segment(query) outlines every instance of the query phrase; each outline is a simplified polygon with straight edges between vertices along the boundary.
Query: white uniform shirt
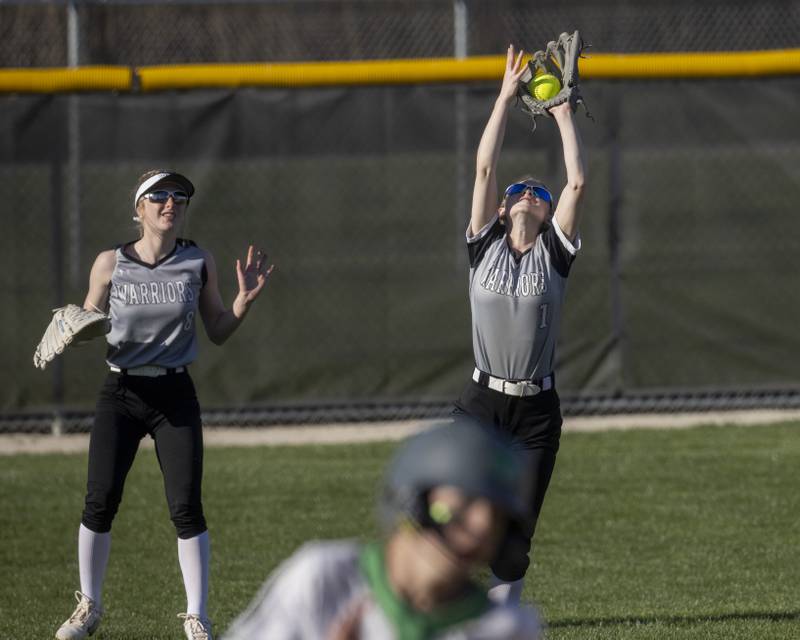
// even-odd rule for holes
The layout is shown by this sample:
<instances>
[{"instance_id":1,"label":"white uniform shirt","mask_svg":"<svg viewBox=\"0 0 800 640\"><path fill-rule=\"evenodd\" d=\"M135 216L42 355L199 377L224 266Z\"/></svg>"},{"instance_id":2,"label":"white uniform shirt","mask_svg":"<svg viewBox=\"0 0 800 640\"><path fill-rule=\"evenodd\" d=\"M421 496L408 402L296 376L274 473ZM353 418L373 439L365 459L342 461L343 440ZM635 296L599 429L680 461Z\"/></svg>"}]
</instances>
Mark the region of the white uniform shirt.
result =
<instances>
[{"instance_id":1,"label":"white uniform shirt","mask_svg":"<svg viewBox=\"0 0 800 640\"><path fill-rule=\"evenodd\" d=\"M424 625L426 616L417 612L408 613L410 608L393 595L388 599L377 592L388 589L387 582L375 587L365 573L365 559L370 553L374 561L382 553L376 545L364 546L352 541L308 542L281 566L264 585L250 606L233 624L224 636L224 640L326 640L335 626L360 603L364 603L358 637L364 640L535 640L540 638L541 629L537 613L530 608L493 605L479 596L486 605L476 610L474 616L431 634L419 635L420 624ZM386 612L385 608L393 608L395 616L405 617L398 625Z\"/></svg>"}]
</instances>

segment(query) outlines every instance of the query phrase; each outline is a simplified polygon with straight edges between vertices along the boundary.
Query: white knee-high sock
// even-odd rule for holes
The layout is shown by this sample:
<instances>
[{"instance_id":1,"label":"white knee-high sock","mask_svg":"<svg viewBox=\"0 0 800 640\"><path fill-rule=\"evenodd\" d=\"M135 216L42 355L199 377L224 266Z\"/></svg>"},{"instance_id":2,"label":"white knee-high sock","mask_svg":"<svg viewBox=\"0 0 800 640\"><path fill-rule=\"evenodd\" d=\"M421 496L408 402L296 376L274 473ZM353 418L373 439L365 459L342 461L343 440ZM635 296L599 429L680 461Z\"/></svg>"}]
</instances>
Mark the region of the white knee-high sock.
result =
<instances>
[{"instance_id":1,"label":"white knee-high sock","mask_svg":"<svg viewBox=\"0 0 800 640\"><path fill-rule=\"evenodd\" d=\"M187 606L186 613L195 614L202 618L207 618L207 604L209 575L210 543L208 530L199 535L188 539L178 538L178 551L179 561L184 581L187 598Z\"/></svg>"},{"instance_id":2,"label":"white knee-high sock","mask_svg":"<svg viewBox=\"0 0 800 640\"><path fill-rule=\"evenodd\" d=\"M96 602L102 608L102 589L111 546L111 532L99 533L92 531L81 524L79 528L78 545L79 567L81 592Z\"/></svg>"},{"instance_id":3,"label":"white knee-high sock","mask_svg":"<svg viewBox=\"0 0 800 640\"><path fill-rule=\"evenodd\" d=\"M490 582L490 587L488 591L488 596L491 601L497 604L513 605L515 606L520 604L521 596L524 582L524 578L511 582L506 582L492 574Z\"/></svg>"}]
</instances>

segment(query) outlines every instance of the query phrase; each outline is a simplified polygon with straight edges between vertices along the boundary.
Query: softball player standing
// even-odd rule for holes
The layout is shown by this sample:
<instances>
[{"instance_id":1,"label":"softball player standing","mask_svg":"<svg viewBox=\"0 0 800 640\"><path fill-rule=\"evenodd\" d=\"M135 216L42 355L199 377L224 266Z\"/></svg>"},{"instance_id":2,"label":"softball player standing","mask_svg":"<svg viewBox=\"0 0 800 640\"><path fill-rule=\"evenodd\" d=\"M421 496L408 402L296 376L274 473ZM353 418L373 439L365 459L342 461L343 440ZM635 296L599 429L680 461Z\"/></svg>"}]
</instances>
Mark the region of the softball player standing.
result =
<instances>
[{"instance_id":1,"label":"softball player standing","mask_svg":"<svg viewBox=\"0 0 800 640\"><path fill-rule=\"evenodd\" d=\"M245 263L236 262L239 291L230 309L226 309L219 293L216 267L211 254L177 235L195 188L187 178L171 171L149 171L139 179L134 198L135 220L140 226L140 239L99 254L92 268L84 308L109 310L111 321L106 362L110 370L98 398L89 449L87 492L78 538L78 550L81 591L75 593L79 605L55 635L60 640L81 639L95 632L103 614L102 589L111 543L110 529L122 497L124 483L142 437L152 436L164 480L169 511L178 535L178 555L188 600L183 629L190 640L209 640L212 636L207 614L209 539L201 501L203 447L200 409L187 368L197 355L195 320L198 311L211 341L221 345L237 328L265 285L271 271L264 254L249 247Z\"/></svg>"},{"instance_id":2,"label":"softball player standing","mask_svg":"<svg viewBox=\"0 0 800 640\"><path fill-rule=\"evenodd\" d=\"M554 466L560 438L562 420L553 369L566 284L572 263L581 245L578 233L579 212L586 176L582 143L568 102L550 109L560 132L568 180L553 211L554 197L543 183L528 176L506 186L498 203L496 170L510 107L514 103L519 82L526 66L510 45L502 87L479 144L471 216L466 238L470 264L469 287L475 367L471 380L456 403L456 412L464 412L509 433L517 446L526 451L533 469L530 518L510 528L498 557L492 562L493 580L490 596L497 600L519 602L534 530Z\"/></svg>"}]
</instances>

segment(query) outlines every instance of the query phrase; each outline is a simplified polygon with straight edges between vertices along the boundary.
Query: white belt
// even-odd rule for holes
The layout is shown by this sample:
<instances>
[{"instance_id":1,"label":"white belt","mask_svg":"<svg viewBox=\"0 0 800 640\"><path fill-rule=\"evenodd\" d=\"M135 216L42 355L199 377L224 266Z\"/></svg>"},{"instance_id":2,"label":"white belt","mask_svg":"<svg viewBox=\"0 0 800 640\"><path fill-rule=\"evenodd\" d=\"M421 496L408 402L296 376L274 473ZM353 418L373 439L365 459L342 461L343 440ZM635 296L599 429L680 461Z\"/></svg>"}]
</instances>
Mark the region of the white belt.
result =
<instances>
[{"instance_id":1,"label":"white belt","mask_svg":"<svg viewBox=\"0 0 800 640\"><path fill-rule=\"evenodd\" d=\"M167 368L165 367L154 365L148 365L130 368L121 368L111 365L109 367L112 372L120 373L124 375L151 377L156 377L178 373L182 373L186 371L186 367Z\"/></svg>"},{"instance_id":2,"label":"white belt","mask_svg":"<svg viewBox=\"0 0 800 640\"><path fill-rule=\"evenodd\" d=\"M475 382L484 385L491 389L507 395L523 397L536 395L542 391L546 391L553 388L553 378L552 374L545 377L539 380L534 380L512 381L496 377L475 368L472 377Z\"/></svg>"}]
</instances>

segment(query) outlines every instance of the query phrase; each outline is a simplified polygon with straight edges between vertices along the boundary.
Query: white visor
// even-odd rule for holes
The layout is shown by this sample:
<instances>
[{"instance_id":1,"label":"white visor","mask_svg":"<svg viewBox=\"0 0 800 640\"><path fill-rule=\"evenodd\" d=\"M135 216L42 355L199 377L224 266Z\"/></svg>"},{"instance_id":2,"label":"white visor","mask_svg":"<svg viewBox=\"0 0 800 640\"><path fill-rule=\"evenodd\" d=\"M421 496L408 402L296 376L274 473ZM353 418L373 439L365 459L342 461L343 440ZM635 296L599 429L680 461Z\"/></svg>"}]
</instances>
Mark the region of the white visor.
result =
<instances>
[{"instance_id":1,"label":"white visor","mask_svg":"<svg viewBox=\"0 0 800 640\"><path fill-rule=\"evenodd\" d=\"M143 182L137 190L134 199L134 209L140 198L147 193L160 182L169 181L175 182L185 189L190 198L194 192L194 187L190 181L182 175L174 172L164 171L152 176Z\"/></svg>"}]
</instances>

